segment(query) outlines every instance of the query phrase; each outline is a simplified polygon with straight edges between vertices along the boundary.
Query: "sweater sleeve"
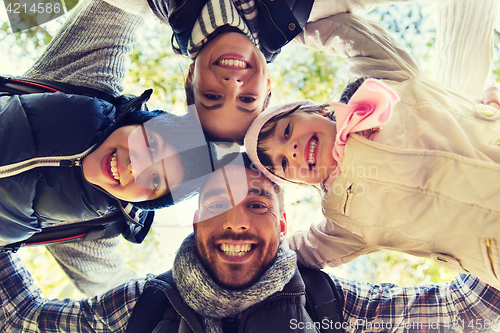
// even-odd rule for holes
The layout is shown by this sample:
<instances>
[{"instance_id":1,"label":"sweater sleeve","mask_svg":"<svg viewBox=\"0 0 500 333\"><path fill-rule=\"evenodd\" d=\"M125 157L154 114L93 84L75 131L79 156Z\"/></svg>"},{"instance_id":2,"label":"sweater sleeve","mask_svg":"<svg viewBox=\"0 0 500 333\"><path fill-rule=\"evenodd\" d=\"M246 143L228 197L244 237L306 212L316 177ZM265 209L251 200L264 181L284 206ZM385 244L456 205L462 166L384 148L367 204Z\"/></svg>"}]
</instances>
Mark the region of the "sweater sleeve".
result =
<instances>
[{"instance_id":1,"label":"sweater sleeve","mask_svg":"<svg viewBox=\"0 0 500 333\"><path fill-rule=\"evenodd\" d=\"M411 57L398 42L393 39L388 33L375 23L350 13L343 13L313 22L307 24L301 33L293 40L294 44L308 47L317 50L324 51L330 54L345 57L351 73L358 77L367 77L390 80L401 82L419 77L421 73L416 64Z\"/></svg>"},{"instance_id":2,"label":"sweater sleeve","mask_svg":"<svg viewBox=\"0 0 500 333\"><path fill-rule=\"evenodd\" d=\"M117 97L123 89L123 82L126 72L127 55L132 51L132 44L137 40L137 31L143 22L143 17L130 14L101 0L86 0L81 2L70 12L70 16L50 43L44 53L23 76L30 78L53 80L79 85L101 90Z\"/></svg>"},{"instance_id":3,"label":"sweater sleeve","mask_svg":"<svg viewBox=\"0 0 500 333\"><path fill-rule=\"evenodd\" d=\"M121 252L118 249L119 237L108 239L101 239L90 241L47 245L47 249L56 260L63 270L70 278L81 292L89 296L101 293L129 280L136 278L137 274L135 270L124 266L124 259Z\"/></svg>"},{"instance_id":4,"label":"sweater sleeve","mask_svg":"<svg viewBox=\"0 0 500 333\"><path fill-rule=\"evenodd\" d=\"M134 280L94 297L77 301L69 299L61 300L53 300L43 299L40 295L40 290L34 285L31 277L15 254L7 253L0 253L0 301L2 305L0 309L0 332L22 332L26 333L43 332L61 332L76 333L97 332L101 333L114 332L124 332L134 306L143 290L145 282L153 276L143 279Z\"/></svg>"},{"instance_id":5,"label":"sweater sleeve","mask_svg":"<svg viewBox=\"0 0 500 333\"><path fill-rule=\"evenodd\" d=\"M439 1L436 10L438 17L438 23L436 31L436 50L433 62L431 78L438 83L481 98L493 63L494 40L493 36L496 19L500 4L498 0L471 1L467 0L447 0Z\"/></svg>"},{"instance_id":6,"label":"sweater sleeve","mask_svg":"<svg viewBox=\"0 0 500 333\"><path fill-rule=\"evenodd\" d=\"M377 249L367 244L362 238L355 235L341 227L330 219L325 219L319 223L315 223L310 226L308 230L300 231L294 233L288 236L289 247L296 252L298 261L303 265L310 268L323 268L326 266L339 266L353 260L361 255L376 251Z\"/></svg>"}]
</instances>

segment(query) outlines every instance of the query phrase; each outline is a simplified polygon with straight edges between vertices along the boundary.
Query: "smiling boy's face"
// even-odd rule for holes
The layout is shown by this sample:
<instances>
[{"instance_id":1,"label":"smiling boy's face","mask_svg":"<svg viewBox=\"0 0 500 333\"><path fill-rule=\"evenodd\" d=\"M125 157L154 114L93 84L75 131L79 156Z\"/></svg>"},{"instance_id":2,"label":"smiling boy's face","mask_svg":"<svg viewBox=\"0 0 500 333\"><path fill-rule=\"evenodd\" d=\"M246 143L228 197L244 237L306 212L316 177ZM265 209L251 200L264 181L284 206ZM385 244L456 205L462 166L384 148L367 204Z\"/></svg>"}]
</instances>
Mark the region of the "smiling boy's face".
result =
<instances>
[{"instance_id":1,"label":"smiling boy's face","mask_svg":"<svg viewBox=\"0 0 500 333\"><path fill-rule=\"evenodd\" d=\"M84 175L87 181L101 188L113 196L119 199L132 202L138 202L155 199L169 193L171 187L181 183L184 176L184 169L179 156L174 148L158 134L151 131L147 133L141 125L122 126L116 130L95 150L83 159L82 165Z\"/></svg>"},{"instance_id":2,"label":"smiling boy's face","mask_svg":"<svg viewBox=\"0 0 500 333\"><path fill-rule=\"evenodd\" d=\"M270 72L263 54L246 35L235 32L227 32L218 36L205 45L192 65L187 80L188 84L193 88L194 100L200 121L204 129L210 136L228 141L242 142L244 136L251 123L264 108L271 88Z\"/></svg>"}]
</instances>

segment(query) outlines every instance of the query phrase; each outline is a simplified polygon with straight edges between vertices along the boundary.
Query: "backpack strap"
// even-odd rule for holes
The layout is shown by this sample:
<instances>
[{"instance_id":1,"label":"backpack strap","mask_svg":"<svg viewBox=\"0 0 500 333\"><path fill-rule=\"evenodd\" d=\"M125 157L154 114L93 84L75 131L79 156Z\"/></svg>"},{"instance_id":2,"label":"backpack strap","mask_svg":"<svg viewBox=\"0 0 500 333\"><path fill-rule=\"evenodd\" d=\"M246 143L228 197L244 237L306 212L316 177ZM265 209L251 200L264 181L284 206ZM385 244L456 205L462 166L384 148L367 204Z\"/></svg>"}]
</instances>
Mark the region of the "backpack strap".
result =
<instances>
[{"instance_id":1,"label":"backpack strap","mask_svg":"<svg viewBox=\"0 0 500 333\"><path fill-rule=\"evenodd\" d=\"M343 322L344 322L342 314L343 304L341 299L332 280L328 274L320 270L316 270L303 267L299 267L299 270L306 287L306 309L313 321L321 323L325 320L328 325L321 325L320 330L323 333L341 333L345 332L342 326Z\"/></svg>"},{"instance_id":2,"label":"backpack strap","mask_svg":"<svg viewBox=\"0 0 500 333\"><path fill-rule=\"evenodd\" d=\"M102 217L86 221L65 223L59 223L53 226L42 228L42 231L33 235L29 238L25 240L0 247L1 252L9 251L16 252L22 247L41 245L45 245L83 241L89 241L97 239L112 238L126 232L128 228L125 218L119 210L115 212Z\"/></svg>"},{"instance_id":3,"label":"backpack strap","mask_svg":"<svg viewBox=\"0 0 500 333\"><path fill-rule=\"evenodd\" d=\"M75 94L98 98L106 101L116 106L118 102L117 98L109 94L97 89L56 81L27 78L0 76L0 92L6 92L11 95L54 92L62 92L68 94Z\"/></svg>"},{"instance_id":4,"label":"backpack strap","mask_svg":"<svg viewBox=\"0 0 500 333\"><path fill-rule=\"evenodd\" d=\"M147 283L135 306L129 319L125 333L152 333L164 314L167 307L170 302L164 290L162 290L154 285L154 279L152 284ZM173 280L172 271L170 270L156 277L158 279L173 284Z\"/></svg>"}]
</instances>

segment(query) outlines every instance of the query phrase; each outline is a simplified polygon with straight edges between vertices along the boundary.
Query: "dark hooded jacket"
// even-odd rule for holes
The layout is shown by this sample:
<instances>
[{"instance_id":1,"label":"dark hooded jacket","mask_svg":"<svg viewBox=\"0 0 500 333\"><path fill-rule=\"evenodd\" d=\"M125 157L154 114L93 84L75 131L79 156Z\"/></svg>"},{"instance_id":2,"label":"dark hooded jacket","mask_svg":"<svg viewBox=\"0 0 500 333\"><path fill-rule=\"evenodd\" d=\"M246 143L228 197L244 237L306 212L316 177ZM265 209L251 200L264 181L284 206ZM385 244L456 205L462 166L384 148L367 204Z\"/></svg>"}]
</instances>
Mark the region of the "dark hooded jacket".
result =
<instances>
[{"instance_id":1,"label":"dark hooded jacket","mask_svg":"<svg viewBox=\"0 0 500 333\"><path fill-rule=\"evenodd\" d=\"M117 107L101 99L78 95L73 95L58 92L9 96L5 93L0 96L0 166L9 165L39 157L31 170L24 169L21 173L0 179L0 246L26 239L43 228L54 223L95 219L119 209L123 212L130 229L124 236L132 242L141 242L147 233L155 213L143 211L114 198L85 180L80 163L83 152L89 153L100 145L109 134L117 128L115 120L122 114L140 109L150 95L146 93L139 97L121 96ZM54 166L37 167L40 163L55 163Z\"/></svg>"},{"instance_id":2,"label":"dark hooded jacket","mask_svg":"<svg viewBox=\"0 0 500 333\"><path fill-rule=\"evenodd\" d=\"M263 301L252 306L231 320L227 318L222 320L223 330L227 331L269 333L282 332L319 332L318 322L313 320L306 306L307 299L305 284L298 269L295 274L282 290L274 294ZM171 270L146 283L146 288L150 288L166 294L168 300L162 309L164 312L161 318L154 328L152 333L200 333L204 332L202 321L197 313L184 302L175 284ZM336 309L331 314L331 319L336 323L342 323L342 318ZM327 332L343 332L342 328L336 329L334 327ZM133 310L138 311L138 304ZM131 331L129 326L126 333ZM141 324L145 325L144 319Z\"/></svg>"}]
</instances>

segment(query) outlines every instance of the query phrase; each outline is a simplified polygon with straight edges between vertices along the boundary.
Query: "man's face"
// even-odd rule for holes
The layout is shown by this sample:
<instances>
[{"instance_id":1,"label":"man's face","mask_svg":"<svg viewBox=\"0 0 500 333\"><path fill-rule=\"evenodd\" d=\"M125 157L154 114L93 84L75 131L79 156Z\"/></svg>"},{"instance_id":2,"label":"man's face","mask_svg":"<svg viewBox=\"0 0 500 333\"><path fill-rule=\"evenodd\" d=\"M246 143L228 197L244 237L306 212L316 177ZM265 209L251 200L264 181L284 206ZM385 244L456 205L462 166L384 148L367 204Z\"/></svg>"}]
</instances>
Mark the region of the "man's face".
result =
<instances>
[{"instance_id":1,"label":"man's face","mask_svg":"<svg viewBox=\"0 0 500 333\"><path fill-rule=\"evenodd\" d=\"M200 194L200 204L194 226L198 252L207 270L218 284L229 289L242 289L248 287L257 281L274 260L280 243L284 240L286 232L286 221L285 214L279 214L279 201L278 196L271 182L257 172L238 166L228 166L213 175L208 181ZM238 195L233 194L243 187L247 193L236 200L236 205L232 204ZM241 177L244 171L246 171L246 177Z\"/></svg>"},{"instance_id":2,"label":"man's face","mask_svg":"<svg viewBox=\"0 0 500 333\"><path fill-rule=\"evenodd\" d=\"M227 32L218 36L205 45L198 55L188 75L188 81L193 86L194 98L200 121L205 131L214 137L238 142L242 141L247 129L255 118L262 112L271 88L270 75L264 55L247 36L236 32Z\"/></svg>"}]
</instances>

